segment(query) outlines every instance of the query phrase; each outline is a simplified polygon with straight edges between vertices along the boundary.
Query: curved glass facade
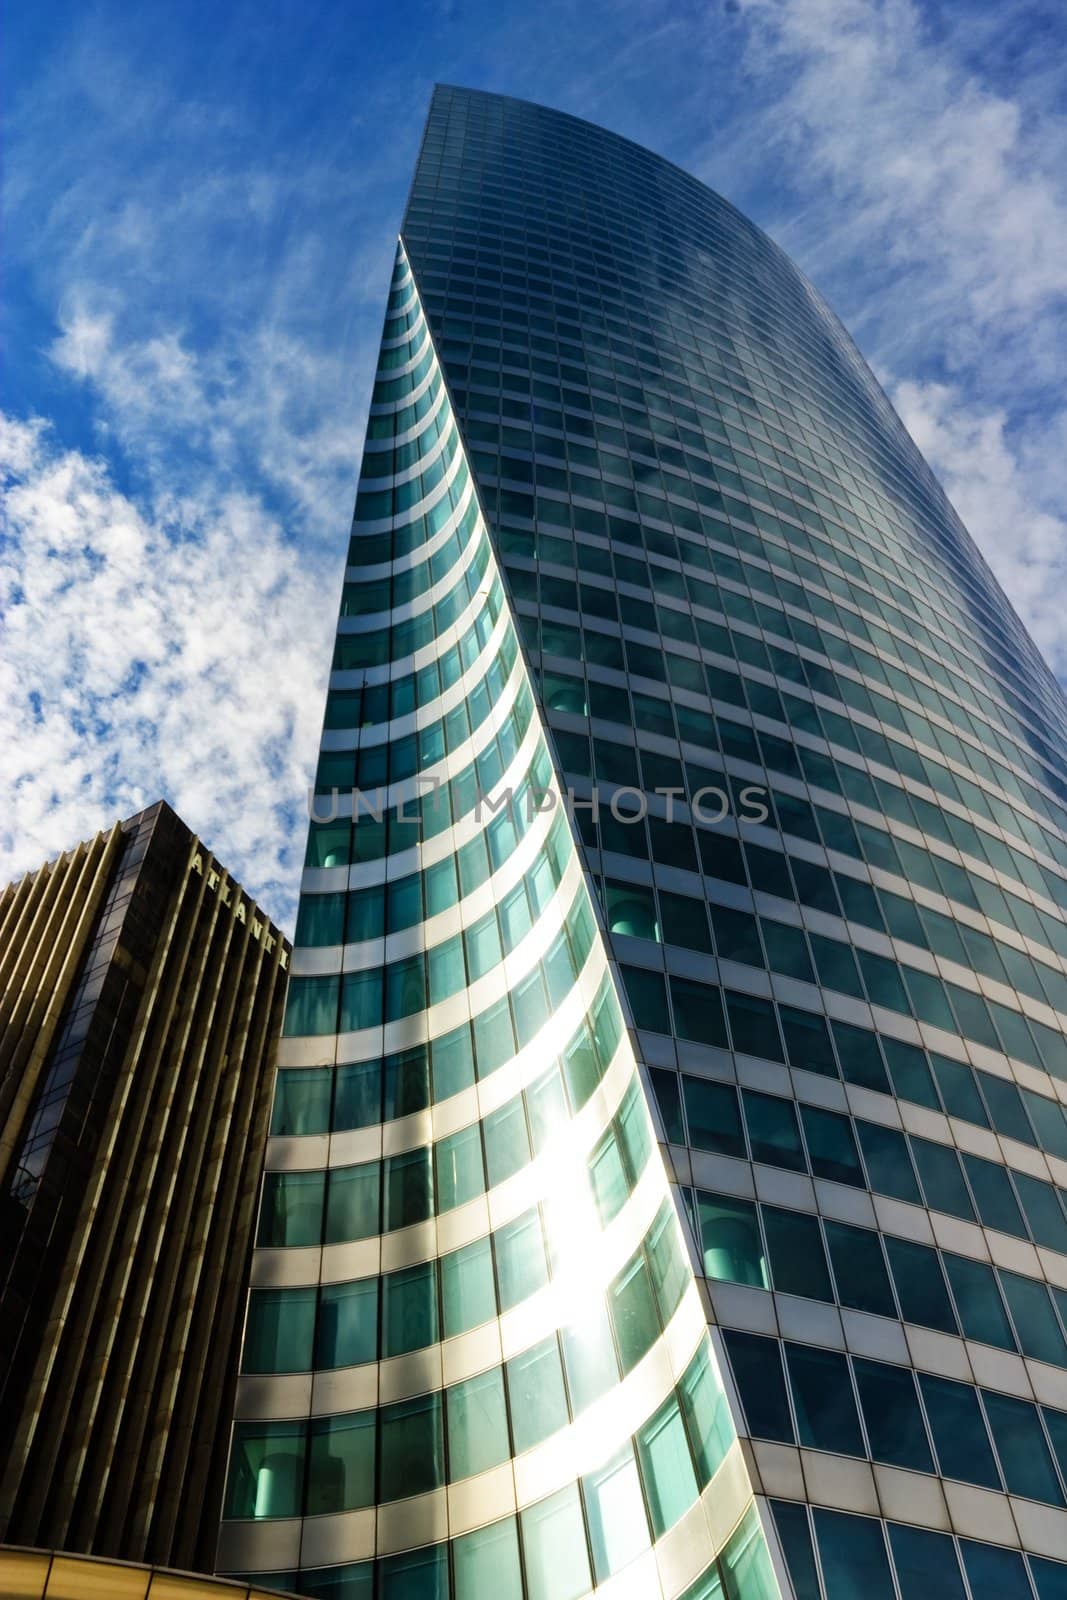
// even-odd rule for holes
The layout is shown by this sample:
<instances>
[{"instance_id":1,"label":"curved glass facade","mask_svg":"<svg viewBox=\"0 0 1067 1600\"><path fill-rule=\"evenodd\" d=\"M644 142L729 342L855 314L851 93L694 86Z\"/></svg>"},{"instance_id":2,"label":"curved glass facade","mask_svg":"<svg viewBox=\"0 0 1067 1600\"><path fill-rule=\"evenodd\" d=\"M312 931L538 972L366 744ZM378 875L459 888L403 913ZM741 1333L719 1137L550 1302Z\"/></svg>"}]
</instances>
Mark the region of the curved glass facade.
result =
<instances>
[{"instance_id":1,"label":"curved glass facade","mask_svg":"<svg viewBox=\"0 0 1067 1600\"><path fill-rule=\"evenodd\" d=\"M1061 693L850 340L781 251L730 206L666 162L576 119L489 94L436 90L398 248L355 511L322 744L259 1226L219 1569L334 1600L575 1600L590 1592L666 1600L842 1600L867 1591L893 1599L1067 1596L1067 708Z\"/></svg>"}]
</instances>

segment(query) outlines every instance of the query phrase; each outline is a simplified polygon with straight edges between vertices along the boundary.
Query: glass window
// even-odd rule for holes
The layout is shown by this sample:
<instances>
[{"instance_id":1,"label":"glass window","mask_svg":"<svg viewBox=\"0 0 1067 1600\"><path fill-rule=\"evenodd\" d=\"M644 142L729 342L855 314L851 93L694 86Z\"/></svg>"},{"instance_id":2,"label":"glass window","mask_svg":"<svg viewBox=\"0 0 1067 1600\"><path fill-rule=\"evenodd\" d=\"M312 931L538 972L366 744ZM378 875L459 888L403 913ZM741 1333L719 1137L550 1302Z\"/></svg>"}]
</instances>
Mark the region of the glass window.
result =
<instances>
[{"instance_id":1,"label":"glass window","mask_svg":"<svg viewBox=\"0 0 1067 1600\"><path fill-rule=\"evenodd\" d=\"M962 1538L959 1542L972 1600L1032 1600L1032 1593L1022 1556L1016 1551ZM1067 1566L1063 1572L1067 1579Z\"/></svg>"},{"instance_id":2,"label":"glass window","mask_svg":"<svg viewBox=\"0 0 1067 1600\"><path fill-rule=\"evenodd\" d=\"M705 984L675 976L670 979L671 994L676 1032L679 1037L723 1049L729 1048L720 991Z\"/></svg>"},{"instance_id":3,"label":"glass window","mask_svg":"<svg viewBox=\"0 0 1067 1600\"><path fill-rule=\"evenodd\" d=\"M1000 1489L1000 1480L979 1405L976 1390L969 1385L920 1373L919 1382L941 1470L944 1476L994 1489Z\"/></svg>"},{"instance_id":4,"label":"glass window","mask_svg":"<svg viewBox=\"0 0 1067 1600\"><path fill-rule=\"evenodd\" d=\"M941 1109L935 1084L924 1052L916 1046L884 1037L881 1041L892 1081L894 1093L900 1097L936 1110Z\"/></svg>"},{"instance_id":5,"label":"glass window","mask_svg":"<svg viewBox=\"0 0 1067 1600\"><path fill-rule=\"evenodd\" d=\"M507 1379L515 1449L517 1454L537 1444L568 1423L569 1419L558 1342L554 1333L529 1350L507 1362Z\"/></svg>"},{"instance_id":6,"label":"glass window","mask_svg":"<svg viewBox=\"0 0 1067 1600\"><path fill-rule=\"evenodd\" d=\"M489 1595L495 1600L522 1600L523 1592L520 1570L517 1530L514 1517L507 1517L455 1539L452 1545L455 1579L455 1600L484 1600Z\"/></svg>"},{"instance_id":7,"label":"glass window","mask_svg":"<svg viewBox=\"0 0 1067 1600\"><path fill-rule=\"evenodd\" d=\"M781 1348L775 1339L726 1329L724 1338L749 1430L753 1436L791 1444L795 1442L782 1368Z\"/></svg>"},{"instance_id":8,"label":"glass window","mask_svg":"<svg viewBox=\"0 0 1067 1600\"><path fill-rule=\"evenodd\" d=\"M1040 1600L1067 1600L1067 1563L1029 1556L1029 1563Z\"/></svg>"},{"instance_id":9,"label":"glass window","mask_svg":"<svg viewBox=\"0 0 1067 1600\"><path fill-rule=\"evenodd\" d=\"M753 1161L800 1171L806 1171L806 1160L802 1146L795 1108L792 1100L743 1089L742 1101Z\"/></svg>"},{"instance_id":10,"label":"glass window","mask_svg":"<svg viewBox=\"0 0 1067 1600\"><path fill-rule=\"evenodd\" d=\"M895 1591L886 1550L882 1524L876 1519L816 1508L813 1518L827 1596L832 1600L895 1600Z\"/></svg>"},{"instance_id":11,"label":"glass window","mask_svg":"<svg viewBox=\"0 0 1067 1600\"><path fill-rule=\"evenodd\" d=\"M779 1292L827 1301L834 1299L818 1220L815 1216L764 1205L762 1211L774 1287Z\"/></svg>"},{"instance_id":12,"label":"glass window","mask_svg":"<svg viewBox=\"0 0 1067 1600\"><path fill-rule=\"evenodd\" d=\"M982 1398L1009 1493L1061 1506L1065 1504L1052 1458L1039 1417L1037 1408L1033 1403L983 1389Z\"/></svg>"},{"instance_id":13,"label":"glass window","mask_svg":"<svg viewBox=\"0 0 1067 1600\"><path fill-rule=\"evenodd\" d=\"M273 1136L306 1135L328 1132L330 1121L330 1105L333 1073L328 1067L307 1069L280 1069L277 1073L270 1131Z\"/></svg>"},{"instance_id":14,"label":"glass window","mask_svg":"<svg viewBox=\"0 0 1067 1600\"><path fill-rule=\"evenodd\" d=\"M766 1289L770 1287L756 1205L749 1201L697 1191L696 1205L705 1276L715 1280L742 1283Z\"/></svg>"},{"instance_id":15,"label":"glass window","mask_svg":"<svg viewBox=\"0 0 1067 1600\"><path fill-rule=\"evenodd\" d=\"M784 1347L797 1420L798 1439L801 1445L848 1455L866 1456L866 1452L860 1429L846 1357L840 1353L787 1342Z\"/></svg>"},{"instance_id":16,"label":"glass window","mask_svg":"<svg viewBox=\"0 0 1067 1600\"><path fill-rule=\"evenodd\" d=\"M1012 1169L1012 1174L1034 1241L1061 1253L1067 1253L1067 1221L1055 1190L1051 1184Z\"/></svg>"},{"instance_id":17,"label":"glass window","mask_svg":"<svg viewBox=\"0 0 1067 1600\"><path fill-rule=\"evenodd\" d=\"M636 1028L667 1034L671 1031L667 1007L666 988L662 973L624 965L620 967Z\"/></svg>"},{"instance_id":18,"label":"glass window","mask_svg":"<svg viewBox=\"0 0 1067 1600\"><path fill-rule=\"evenodd\" d=\"M736 1052L776 1061L784 1061L774 1008L770 1001L756 996L727 990L725 996L733 1047Z\"/></svg>"},{"instance_id":19,"label":"glass window","mask_svg":"<svg viewBox=\"0 0 1067 1600\"><path fill-rule=\"evenodd\" d=\"M628 1197L629 1184L614 1130L609 1129L592 1153L588 1164L601 1225L605 1226L616 1216Z\"/></svg>"},{"instance_id":20,"label":"glass window","mask_svg":"<svg viewBox=\"0 0 1067 1600\"><path fill-rule=\"evenodd\" d=\"M660 1325L648 1270L643 1254L639 1252L616 1277L609 1288L609 1303L624 1375L630 1371L652 1346L660 1332Z\"/></svg>"},{"instance_id":21,"label":"glass window","mask_svg":"<svg viewBox=\"0 0 1067 1600\"><path fill-rule=\"evenodd\" d=\"M901 1239L886 1236L885 1243L902 1316L905 1321L955 1334L959 1331L945 1285L937 1251L927 1246Z\"/></svg>"},{"instance_id":22,"label":"glass window","mask_svg":"<svg viewBox=\"0 0 1067 1600\"><path fill-rule=\"evenodd\" d=\"M272 1172L265 1174L257 1242L259 1247L288 1247L319 1246L322 1235L322 1216L325 1175L321 1172Z\"/></svg>"},{"instance_id":23,"label":"glass window","mask_svg":"<svg viewBox=\"0 0 1067 1600\"><path fill-rule=\"evenodd\" d=\"M872 1458L877 1461L923 1472L934 1472L934 1466L911 1369L875 1361L855 1358L853 1364Z\"/></svg>"},{"instance_id":24,"label":"glass window","mask_svg":"<svg viewBox=\"0 0 1067 1600\"><path fill-rule=\"evenodd\" d=\"M374 1410L344 1415L313 1418L310 1423L310 1433L306 1515L342 1512L373 1505L375 1492L375 1443L376 1415Z\"/></svg>"},{"instance_id":25,"label":"glass window","mask_svg":"<svg viewBox=\"0 0 1067 1600\"><path fill-rule=\"evenodd\" d=\"M448 1338L488 1321L496 1315L496 1298L494 1285L491 1240L487 1236L440 1257L443 1325L444 1337Z\"/></svg>"},{"instance_id":26,"label":"glass window","mask_svg":"<svg viewBox=\"0 0 1067 1600\"><path fill-rule=\"evenodd\" d=\"M365 1363L376 1359L378 1347L378 1281L375 1277L347 1283L323 1285L320 1290L319 1318L316 1333L315 1368L329 1369Z\"/></svg>"},{"instance_id":27,"label":"glass window","mask_svg":"<svg viewBox=\"0 0 1067 1600\"><path fill-rule=\"evenodd\" d=\"M582 1480L586 1504L596 1580L601 1582L636 1558L650 1543L646 1514L632 1448L628 1443L618 1454L602 1467Z\"/></svg>"},{"instance_id":28,"label":"glass window","mask_svg":"<svg viewBox=\"0 0 1067 1600\"><path fill-rule=\"evenodd\" d=\"M813 1176L859 1187L866 1187L850 1123L847 1117L805 1104L800 1110Z\"/></svg>"},{"instance_id":29,"label":"glass window","mask_svg":"<svg viewBox=\"0 0 1067 1600\"><path fill-rule=\"evenodd\" d=\"M982 1223L986 1226L1025 1239L1027 1230L1007 1172L998 1164L970 1154L964 1154L962 1158L965 1171L971 1187Z\"/></svg>"},{"instance_id":30,"label":"glass window","mask_svg":"<svg viewBox=\"0 0 1067 1600\"><path fill-rule=\"evenodd\" d=\"M387 1274L383 1278L382 1356L392 1357L436 1343L438 1338L435 1262L431 1261Z\"/></svg>"},{"instance_id":31,"label":"glass window","mask_svg":"<svg viewBox=\"0 0 1067 1600\"><path fill-rule=\"evenodd\" d=\"M347 1032L379 1027L383 1019L383 999L382 968L373 968L345 974L341 986L341 1007L339 1023L332 1024L330 1031Z\"/></svg>"},{"instance_id":32,"label":"glass window","mask_svg":"<svg viewBox=\"0 0 1067 1600\"><path fill-rule=\"evenodd\" d=\"M598 1295L578 1321L561 1330L563 1356L572 1409L575 1415L614 1386L618 1379L618 1364L606 1310Z\"/></svg>"},{"instance_id":33,"label":"glass window","mask_svg":"<svg viewBox=\"0 0 1067 1600\"><path fill-rule=\"evenodd\" d=\"M303 1421L236 1423L234 1431L224 1516L228 1518L266 1518L299 1516L302 1510L306 1425Z\"/></svg>"},{"instance_id":34,"label":"glass window","mask_svg":"<svg viewBox=\"0 0 1067 1600\"><path fill-rule=\"evenodd\" d=\"M878 1046L878 1037L870 1031L835 1020L831 1025L842 1068L842 1075L847 1081L880 1092L889 1093L889 1086ZM870 958L862 952L859 959L863 962Z\"/></svg>"},{"instance_id":35,"label":"glass window","mask_svg":"<svg viewBox=\"0 0 1067 1600\"><path fill-rule=\"evenodd\" d=\"M678 1391L688 1430L699 1482L702 1488L710 1481L721 1464L736 1437L726 1397L711 1359L708 1345L705 1340L699 1346L683 1376Z\"/></svg>"},{"instance_id":36,"label":"glass window","mask_svg":"<svg viewBox=\"0 0 1067 1600\"><path fill-rule=\"evenodd\" d=\"M823 1076L838 1077L838 1071L825 1019L822 1015L779 1005L779 1014L783 1030L789 1064L795 1069L803 1069Z\"/></svg>"},{"instance_id":37,"label":"glass window","mask_svg":"<svg viewBox=\"0 0 1067 1600\"><path fill-rule=\"evenodd\" d=\"M437 1141L434 1150L437 1174L438 1196L438 1209L442 1213L461 1205L483 1193L485 1188L481 1139L479 1126L476 1122Z\"/></svg>"},{"instance_id":38,"label":"glass window","mask_svg":"<svg viewBox=\"0 0 1067 1600\"><path fill-rule=\"evenodd\" d=\"M691 1146L696 1149L746 1159L746 1150L736 1089L729 1085L683 1075L682 1085Z\"/></svg>"},{"instance_id":39,"label":"glass window","mask_svg":"<svg viewBox=\"0 0 1067 1600\"><path fill-rule=\"evenodd\" d=\"M403 1153L386 1157L384 1165L384 1210L383 1225L384 1231L391 1231L427 1220L433 1211L431 1148L421 1147Z\"/></svg>"},{"instance_id":40,"label":"glass window","mask_svg":"<svg viewBox=\"0 0 1067 1600\"><path fill-rule=\"evenodd\" d=\"M945 1252L943 1260L965 1337L1004 1349L1015 1350L1015 1343L1003 1305L994 1271L986 1264Z\"/></svg>"},{"instance_id":41,"label":"glass window","mask_svg":"<svg viewBox=\"0 0 1067 1600\"><path fill-rule=\"evenodd\" d=\"M971 1222L976 1219L955 1149L913 1135L910 1140L912 1152L928 1207Z\"/></svg>"},{"instance_id":42,"label":"glass window","mask_svg":"<svg viewBox=\"0 0 1067 1600\"><path fill-rule=\"evenodd\" d=\"M448 1544L440 1544L385 1558L379 1562L380 1600L449 1600L450 1589L449 1578Z\"/></svg>"},{"instance_id":43,"label":"glass window","mask_svg":"<svg viewBox=\"0 0 1067 1600\"><path fill-rule=\"evenodd\" d=\"M315 1320L316 1291L313 1287L303 1288L255 1289L249 1296L248 1316L240 1369L248 1374L310 1371Z\"/></svg>"},{"instance_id":44,"label":"glass window","mask_svg":"<svg viewBox=\"0 0 1067 1600\"><path fill-rule=\"evenodd\" d=\"M592 1585L582 1508L577 1485L569 1485L557 1493L525 1509L520 1516L528 1600L580 1600Z\"/></svg>"},{"instance_id":45,"label":"glass window","mask_svg":"<svg viewBox=\"0 0 1067 1600\"><path fill-rule=\"evenodd\" d=\"M290 982L286 1003L283 1033L286 1037L335 1034L338 1030L338 1002L339 978L327 977L293 978Z\"/></svg>"},{"instance_id":46,"label":"glass window","mask_svg":"<svg viewBox=\"0 0 1067 1600\"><path fill-rule=\"evenodd\" d=\"M333 1131L341 1131L373 1125L382 1119L382 1064L379 1059L341 1065L336 1070L336 1083L333 1113Z\"/></svg>"},{"instance_id":47,"label":"glass window","mask_svg":"<svg viewBox=\"0 0 1067 1600\"><path fill-rule=\"evenodd\" d=\"M1000 1270L1000 1283L1009 1308L1023 1353L1032 1358L1067 1367L1067 1345L1055 1314L1046 1285L1006 1270Z\"/></svg>"},{"instance_id":48,"label":"glass window","mask_svg":"<svg viewBox=\"0 0 1067 1600\"><path fill-rule=\"evenodd\" d=\"M856 1130L869 1176L871 1189L914 1204L921 1204L921 1196L913 1170L907 1142L902 1133L878 1124L857 1120Z\"/></svg>"},{"instance_id":49,"label":"glass window","mask_svg":"<svg viewBox=\"0 0 1067 1600\"><path fill-rule=\"evenodd\" d=\"M814 1555L807 1506L796 1502L772 1500L770 1504L797 1600L823 1600Z\"/></svg>"},{"instance_id":50,"label":"glass window","mask_svg":"<svg viewBox=\"0 0 1067 1600\"><path fill-rule=\"evenodd\" d=\"M509 1456L509 1443L502 1368L496 1367L449 1387L447 1394L447 1415L449 1474L452 1481L472 1476L496 1465Z\"/></svg>"},{"instance_id":51,"label":"glass window","mask_svg":"<svg viewBox=\"0 0 1067 1600\"><path fill-rule=\"evenodd\" d=\"M777 1600L780 1593L755 1507L751 1506L728 1541L720 1561L720 1568L726 1600Z\"/></svg>"},{"instance_id":52,"label":"glass window","mask_svg":"<svg viewBox=\"0 0 1067 1600\"><path fill-rule=\"evenodd\" d=\"M379 1233L379 1202L380 1170L377 1161L351 1167L330 1169L327 1201L325 1240L327 1244L356 1240Z\"/></svg>"},{"instance_id":53,"label":"glass window","mask_svg":"<svg viewBox=\"0 0 1067 1600\"><path fill-rule=\"evenodd\" d=\"M434 1100L441 1100L451 1097L474 1082L474 1069L473 1046L469 1024L465 1023L433 1041L431 1051Z\"/></svg>"},{"instance_id":54,"label":"glass window","mask_svg":"<svg viewBox=\"0 0 1067 1600\"><path fill-rule=\"evenodd\" d=\"M439 1391L382 1407L379 1412L381 1436L380 1500L384 1502L402 1499L440 1487L444 1481L442 1396Z\"/></svg>"},{"instance_id":55,"label":"glass window","mask_svg":"<svg viewBox=\"0 0 1067 1600\"><path fill-rule=\"evenodd\" d=\"M546 1073L525 1091L525 1096L533 1145L536 1154L541 1154L548 1145L556 1131L569 1121L569 1114L559 1065L553 1065Z\"/></svg>"},{"instance_id":56,"label":"glass window","mask_svg":"<svg viewBox=\"0 0 1067 1600\"><path fill-rule=\"evenodd\" d=\"M497 1230L493 1236L499 1287L500 1311L505 1311L534 1293L548 1281L548 1270L539 1211L534 1209Z\"/></svg>"},{"instance_id":57,"label":"glass window","mask_svg":"<svg viewBox=\"0 0 1067 1600\"><path fill-rule=\"evenodd\" d=\"M888 1527L890 1544L901 1590L902 1600L929 1600L930 1596L937 1595L940 1600L965 1600L965 1593L954 1543L950 1536L921 1528L890 1523Z\"/></svg>"},{"instance_id":58,"label":"glass window","mask_svg":"<svg viewBox=\"0 0 1067 1600\"><path fill-rule=\"evenodd\" d=\"M637 1448L651 1519L654 1538L658 1538L676 1523L697 1497L698 1489L685 1429L677 1399L672 1395L652 1418L642 1426L637 1435Z\"/></svg>"},{"instance_id":59,"label":"glass window","mask_svg":"<svg viewBox=\"0 0 1067 1600\"><path fill-rule=\"evenodd\" d=\"M530 1149L522 1096L518 1095L483 1119L487 1171L490 1187L502 1183L530 1161Z\"/></svg>"},{"instance_id":60,"label":"glass window","mask_svg":"<svg viewBox=\"0 0 1067 1600\"><path fill-rule=\"evenodd\" d=\"M842 1305L880 1316L896 1317L897 1313L879 1236L874 1230L856 1227L848 1224L826 1220L824 1226L839 1300Z\"/></svg>"}]
</instances>

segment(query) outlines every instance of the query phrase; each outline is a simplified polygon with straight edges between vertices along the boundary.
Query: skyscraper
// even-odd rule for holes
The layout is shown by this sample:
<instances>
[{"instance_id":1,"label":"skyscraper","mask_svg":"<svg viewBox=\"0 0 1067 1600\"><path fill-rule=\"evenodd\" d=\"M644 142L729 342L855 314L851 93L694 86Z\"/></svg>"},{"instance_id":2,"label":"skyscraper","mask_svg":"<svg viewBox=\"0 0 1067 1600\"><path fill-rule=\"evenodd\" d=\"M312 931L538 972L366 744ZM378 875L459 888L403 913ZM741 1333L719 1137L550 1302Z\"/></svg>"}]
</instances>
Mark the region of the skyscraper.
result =
<instances>
[{"instance_id":1,"label":"skyscraper","mask_svg":"<svg viewBox=\"0 0 1067 1600\"><path fill-rule=\"evenodd\" d=\"M573 1600L589 1592L668 1600L1062 1598L1067 1592L1067 788L1065 699L879 387L836 320L778 248L732 207L666 161L572 117L485 93L436 89L402 229L372 400L327 706L261 1211L219 1566L336 1600Z\"/></svg>"},{"instance_id":2,"label":"skyscraper","mask_svg":"<svg viewBox=\"0 0 1067 1600\"><path fill-rule=\"evenodd\" d=\"M287 977L288 942L169 807L160 801L0 892L0 1540L210 1571L221 1501L229 1413L232 1409L254 1215ZM118 1579L87 1565L2 1554L0 1594L30 1593L30 1577L49 1578L49 1594L118 1594ZM6 1587L20 1570L27 1588Z\"/></svg>"}]
</instances>

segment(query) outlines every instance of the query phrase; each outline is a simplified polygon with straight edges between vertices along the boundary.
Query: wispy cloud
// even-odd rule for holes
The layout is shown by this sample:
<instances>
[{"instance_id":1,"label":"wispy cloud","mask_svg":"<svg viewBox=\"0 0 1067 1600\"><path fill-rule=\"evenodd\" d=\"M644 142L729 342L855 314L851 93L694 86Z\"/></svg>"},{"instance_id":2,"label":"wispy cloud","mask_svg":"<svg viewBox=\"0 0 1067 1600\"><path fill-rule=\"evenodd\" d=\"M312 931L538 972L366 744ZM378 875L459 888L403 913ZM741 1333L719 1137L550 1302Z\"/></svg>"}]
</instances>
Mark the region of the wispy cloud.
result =
<instances>
[{"instance_id":1,"label":"wispy cloud","mask_svg":"<svg viewBox=\"0 0 1067 1600\"><path fill-rule=\"evenodd\" d=\"M3 667L0 671L0 861L10 876L162 795L222 853L277 916L289 917L299 870L302 796L319 723L327 660L322 647L337 586L318 566L302 567L263 503L237 493L191 495L158 518L117 489L103 460L60 448L43 424L0 419L0 474L5 485L8 526L0 551L0 612L4 619Z\"/></svg>"}]
</instances>

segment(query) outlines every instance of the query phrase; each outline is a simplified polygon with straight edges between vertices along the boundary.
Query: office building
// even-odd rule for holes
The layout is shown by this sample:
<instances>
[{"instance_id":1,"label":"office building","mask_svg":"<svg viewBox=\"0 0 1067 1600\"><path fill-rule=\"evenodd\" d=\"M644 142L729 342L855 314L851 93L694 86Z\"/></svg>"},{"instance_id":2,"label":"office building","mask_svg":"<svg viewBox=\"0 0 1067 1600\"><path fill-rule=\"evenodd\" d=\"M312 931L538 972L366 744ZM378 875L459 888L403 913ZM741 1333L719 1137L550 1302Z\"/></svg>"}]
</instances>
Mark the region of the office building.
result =
<instances>
[{"instance_id":1,"label":"office building","mask_svg":"<svg viewBox=\"0 0 1067 1600\"><path fill-rule=\"evenodd\" d=\"M214 1555L257 1197L288 968L289 943L167 805L160 802L45 865L0 893L0 1385L0 1538L4 1543L211 1571ZM5 1552L1 1574L17 1560Z\"/></svg>"},{"instance_id":2,"label":"office building","mask_svg":"<svg viewBox=\"0 0 1067 1600\"><path fill-rule=\"evenodd\" d=\"M371 404L327 705L254 1264L218 1568L334 1600L574 1600L591 1591L634 1600L929 1600L1060 1600L1067 1592L1067 786L1065 698L847 334L782 252L731 206L664 160L573 118L493 95L442 87L434 95L401 234Z\"/></svg>"}]
</instances>

